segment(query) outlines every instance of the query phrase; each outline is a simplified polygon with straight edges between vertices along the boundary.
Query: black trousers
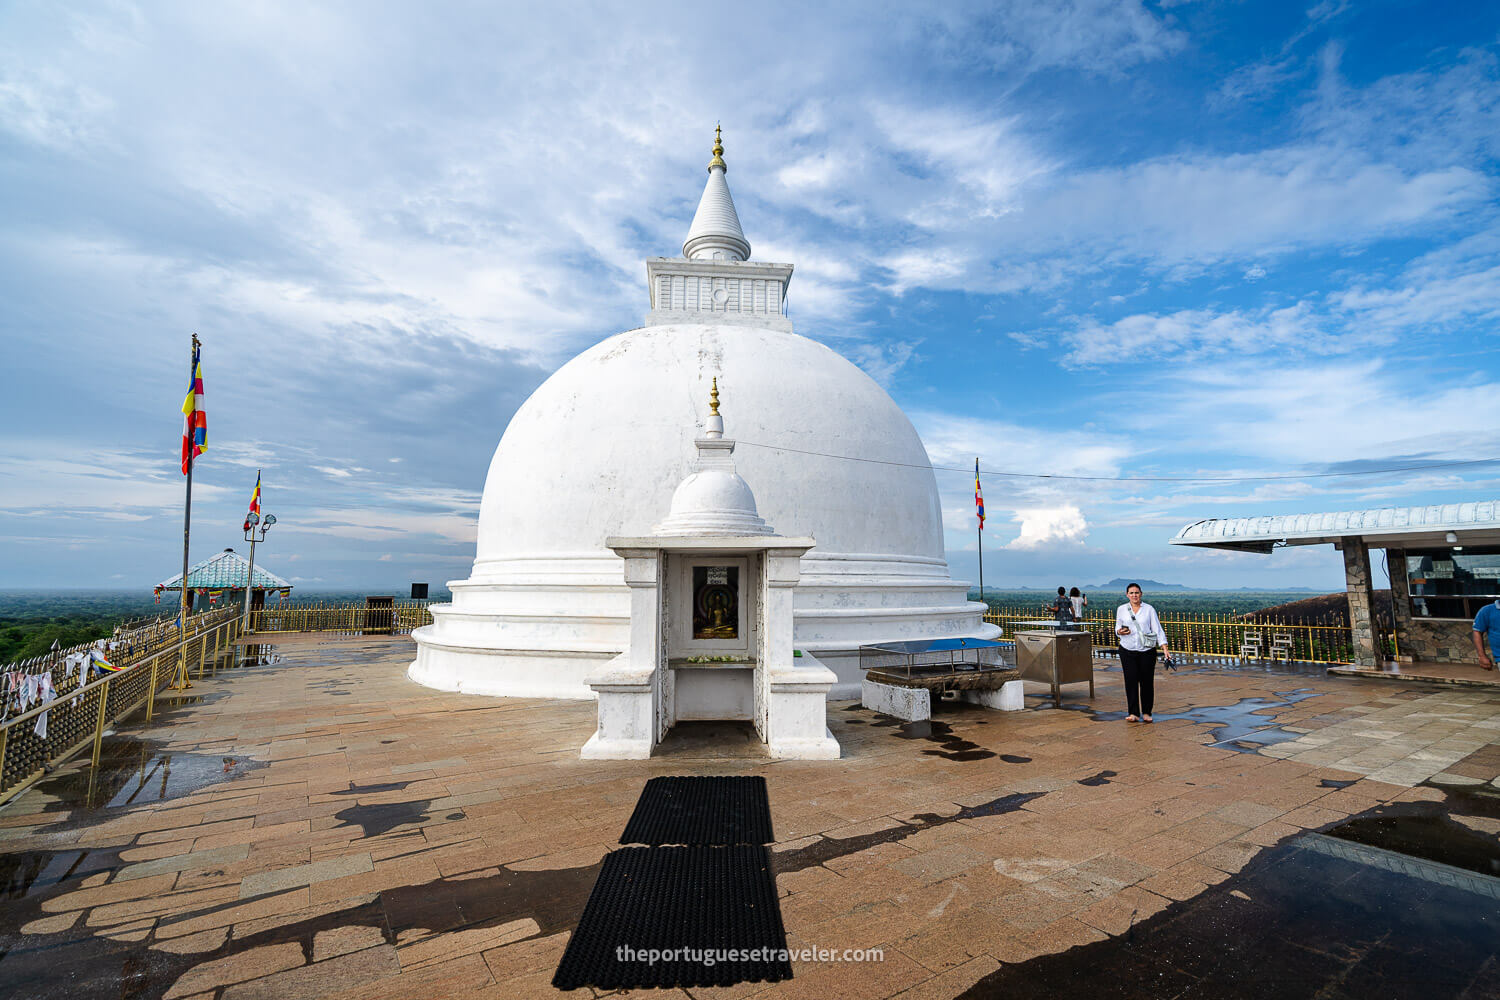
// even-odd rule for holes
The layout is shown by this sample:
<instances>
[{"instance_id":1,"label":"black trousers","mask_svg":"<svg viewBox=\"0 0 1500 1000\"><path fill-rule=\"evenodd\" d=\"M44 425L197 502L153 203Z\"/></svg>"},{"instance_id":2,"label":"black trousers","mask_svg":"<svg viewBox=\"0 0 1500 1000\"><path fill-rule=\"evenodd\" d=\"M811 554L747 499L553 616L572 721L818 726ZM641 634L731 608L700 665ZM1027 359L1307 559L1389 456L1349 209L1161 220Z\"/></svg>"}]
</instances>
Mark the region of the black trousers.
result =
<instances>
[{"instance_id":1,"label":"black trousers","mask_svg":"<svg viewBox=\"0 0 1500 1000\"><path fill-rule=\"evenodd\" d=\"M1128 714L1133 715L1151 714L1154 700L1154 673L1158 652L1155 648L1144 651L1137 651L1120 647L1119 653L1125 684Z\"/></svg>"}]
</instances>

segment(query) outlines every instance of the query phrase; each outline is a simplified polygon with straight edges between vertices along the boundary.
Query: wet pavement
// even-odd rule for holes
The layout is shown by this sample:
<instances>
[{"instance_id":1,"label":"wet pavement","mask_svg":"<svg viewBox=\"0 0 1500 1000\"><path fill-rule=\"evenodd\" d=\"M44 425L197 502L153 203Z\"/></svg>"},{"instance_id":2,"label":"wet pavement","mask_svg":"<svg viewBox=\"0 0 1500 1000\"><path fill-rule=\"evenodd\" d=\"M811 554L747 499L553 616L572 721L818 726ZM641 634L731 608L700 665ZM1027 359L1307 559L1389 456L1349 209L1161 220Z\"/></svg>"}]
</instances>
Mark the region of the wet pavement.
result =
<instances>
[{"instance_id":1,"label":"wet pavement","mask_svg":"<svg viewBox=\"0 0 1500 1000\"><path fill-rule=\"evenodd\" d=\"M1302 730L1289 730L1276 724L1277 711L1318 695L1314 688L1301 689L1274 692L1274 698L1243 698L1231 705L1213 705L1191 706L1164 712L1158 709L1153 716L1154 722L1139 725L1153 725L1175 721L1183 721L1210 726L1213 735L1208 745L1233 751L1253 753L1262 747L1297 739ZM1097 722L1120 722L1125 720L1125 710L1098 711L1091 705L1065 701L1061 709L1085 712ZM1043 699L1038 695L1038 707Z\"/></svg>"},{"instance_id":2,"label":"wet pavement","mask_svg":"<svg viewBox=\"0 0 1500 1000\"><path fill-rule=\"evenodd\" d=\"M144 726L110 736L98 773L76 761L0 809L0 997L555 997L549 979L600 868L646 779L664 773L765 774L779 842L772 850L790 945L882 950L879 962L796 962L791 982L691 991L693 998L758 996L1489 997L1500 995L1495 954L1500 908L1500 695L1229 669L1183 670L1159 681L1155 725L1124 724L1118 671L1101 670L1095 702L1066 688L1062 712L1033 697L1018 714L941 703L928 723L902 723L847 704L831 706L830 725L846 751L840 762L769 762L738 745L723 752L712 724L682 734L669 759L608 763L577 760L594 712L588 703L496 700L426 691L404 680L409 641L289 636L249 665L204 682Z\"/></svg>"},{"instance_id":3,"label":"wet pavement","mask_svg":"<svg viewBox=\"0 0 1500 1000\"><path fill-rule=\"evenodd\" d=\"M173 752L157 741L118 734L107 736L102 743L99 767L69 767L36 782L36 793L50 799L43 812L68 812L74 824L88 824L97 811L175 799L267 764L242 757ZM170 711L157 714L161 724L170 724ZM180 702L202 703L202 698L190 698Z\"/></svg>"},{"instance_id":4,"label":"wet pavement","mask_svg":"<svg viewBox=\"0 0 1500 1000\"><path fill-rule=\"evenodd\" d=\"M1317 997L1321 1000L1454 997L1475 1000L1500 996L1500 964L1495 953L1500 937L1500 880L1454 878L1444 865L1415 863L1394 847L1409 845L1403 837L1372 836L1367 826L1365 835L1384 844L1377 852L1340 851L1336 838L1305 832L1261 853L1234 877L1140 921L1131 920L1123 933L1060 953L996 969L962 994L966 1000L1098 997L1225 998L1254 997ZM1427 851L1445 838L1418 836ZM1488 842L1489 859L1495 859L1493 835Z\"/></svg>"}]
</instances>

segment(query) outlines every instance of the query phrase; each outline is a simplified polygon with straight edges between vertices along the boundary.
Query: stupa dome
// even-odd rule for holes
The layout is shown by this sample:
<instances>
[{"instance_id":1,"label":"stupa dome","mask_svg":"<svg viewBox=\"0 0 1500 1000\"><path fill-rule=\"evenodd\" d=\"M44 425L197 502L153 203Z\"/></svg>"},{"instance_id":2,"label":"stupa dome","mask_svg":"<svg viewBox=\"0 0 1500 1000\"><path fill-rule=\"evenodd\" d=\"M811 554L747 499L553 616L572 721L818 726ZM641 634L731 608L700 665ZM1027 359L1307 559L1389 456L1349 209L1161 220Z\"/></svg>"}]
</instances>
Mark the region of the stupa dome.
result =
<instances>
[{"instance_id":1,"label":"stupa dome","mask_svg":"<svg viewBox=\"0 0 1500 1000\"><path fill-rule=\"evenodd\" d=\"M653 533L660 534L681 531L691 523L711 520L715 527L725 527L724 534L771 534L772 530L757 514L753 493L746 482L738 474L717 470L690 473L673 493L669 515ZM691 533L702 533L701 528Z\"/></svg>"},{"instance_id":2,"label":"stupa dome","mask_svg":"<svg viewBox=\"0 0 1500 1000\"><path fill-rule=\"evenodd\" d=\"M503 579L517 561L595 556L607 536L645 536L672 508L678 484L695 493L701 482L683 483L692 470L695 439L703 423L712 378L733 401L734 458L746 505L783 535L812 536L818 542L804 563L832 554L868 556L876 562L926 560L945 567L937 486L920 438L902 411L867 374L829 348L795 333L707 323L644 327L607 339L567 363L538 388L512 419L495 453L485 485L472 581ZM704 477L701 489L726 485Z\"/></svg>"},{"instance_id":3,"label":"stupa dome","mask_svg":"<svg viewBox=\"0 0 1500 1000\"><path fill-rule=\"evenodd\" d=\"M647 326L612 336L567 362L538 388L509 421L490 464L480 511L476 558L469 579L452 583L453 603L433 608L434 624L416 632L419 651L410 676L430 686L483 693L590 698L584 678L626 647L630 602L620 559L604 545L610 536L643 536L671 525L671 513L739 508L764 527L740 532L813 537L795 593L795 639L840 675L833 697L858 696L858 645L887 639L996 634L981 618L982 606L967 600L967 583L951 580L944 554L940 501L932 468L917 431L889 395L862 370L826 346L792 332L783 305L791 266L720 259L652 259L647 263L653 303ZM694 468L695 442L704 427L713 379L731 400L736 475Z\"/></svg>"}]
</instances>

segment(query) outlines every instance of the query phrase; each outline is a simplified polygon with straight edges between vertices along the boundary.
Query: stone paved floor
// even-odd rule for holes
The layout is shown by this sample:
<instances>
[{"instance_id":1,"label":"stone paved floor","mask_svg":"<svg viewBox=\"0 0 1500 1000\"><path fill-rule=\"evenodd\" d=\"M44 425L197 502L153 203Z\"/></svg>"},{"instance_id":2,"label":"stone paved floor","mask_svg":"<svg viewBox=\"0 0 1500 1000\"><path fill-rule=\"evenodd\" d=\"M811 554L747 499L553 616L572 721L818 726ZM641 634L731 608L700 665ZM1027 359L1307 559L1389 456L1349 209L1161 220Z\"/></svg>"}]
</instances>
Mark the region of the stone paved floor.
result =
<instances>
[{"instance_id":1,"label":"stone paved floor","mask_svg":"<svg viewBox=\"0 0 1500 1000\"><path fill-rule=\"evenodd\" d=\"M604 856L619 838L646 778L664 773L765 774L770 789L783 917L792 947L882 948L881 962L796 964L792 981L690 992L692 997L954 997L997 968L1111 936L1230 877L1270 844L1387 802L1442 799L1431 783L1492 784L1500 777L1500 690L1404 687L1358 680L1187 669L1159 680L1156 725L1124 724L1118 671L1102 671L1094 712L1076 686L1058 711L1033 698L1020 714L954 707L929 728L900 726L844 702L830 707L831 728L845 749L842 761L798 763L696 753L690 740L665 759L628 763L579 761L577 751L593 729L592 703L492 699L427 691L405 680L409 640L293 637L277 644L280 662L224 672L194 689L201 702L182 705L133 735L165 742L178 769L204 760L227 775L178 797L152 799L150 782L115 790L111 809L82 809L48 780L0 811L0 847L37 881L24 895L14 874L6 910L24 947L0 956L0 989L17 996L320 997L551 997L550 979Z\"/></svg>"}]
</instances>

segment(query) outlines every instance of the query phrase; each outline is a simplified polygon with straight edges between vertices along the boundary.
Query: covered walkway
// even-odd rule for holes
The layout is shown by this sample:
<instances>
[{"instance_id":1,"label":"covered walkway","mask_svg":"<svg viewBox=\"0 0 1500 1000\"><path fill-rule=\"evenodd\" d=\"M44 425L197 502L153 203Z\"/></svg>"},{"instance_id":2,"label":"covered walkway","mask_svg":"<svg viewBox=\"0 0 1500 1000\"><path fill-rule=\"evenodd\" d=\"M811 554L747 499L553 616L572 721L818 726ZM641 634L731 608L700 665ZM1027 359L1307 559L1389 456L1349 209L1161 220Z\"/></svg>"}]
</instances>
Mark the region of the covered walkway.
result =
<instances>
[{"instance_id":1,"label":"covered walkway","mask_svg":"<svg viewBox=\"0 0 1500 1000\"><path fill-rule=\"evenodd\" d=\"M1189 523L1170 542L1175 545L1269 554L1284 546L1331 544L1343 554L1355 666L1372 670L1387 663L1375 620L1371 550L1382 550L1391 585L1396 664L1420 661L1441 665L1477 664L1470 634L1474 616L1482 606L1500 598L1500 500L1468 503L1245 518L1212 518Z\"/></svg>"}]
</instances>

